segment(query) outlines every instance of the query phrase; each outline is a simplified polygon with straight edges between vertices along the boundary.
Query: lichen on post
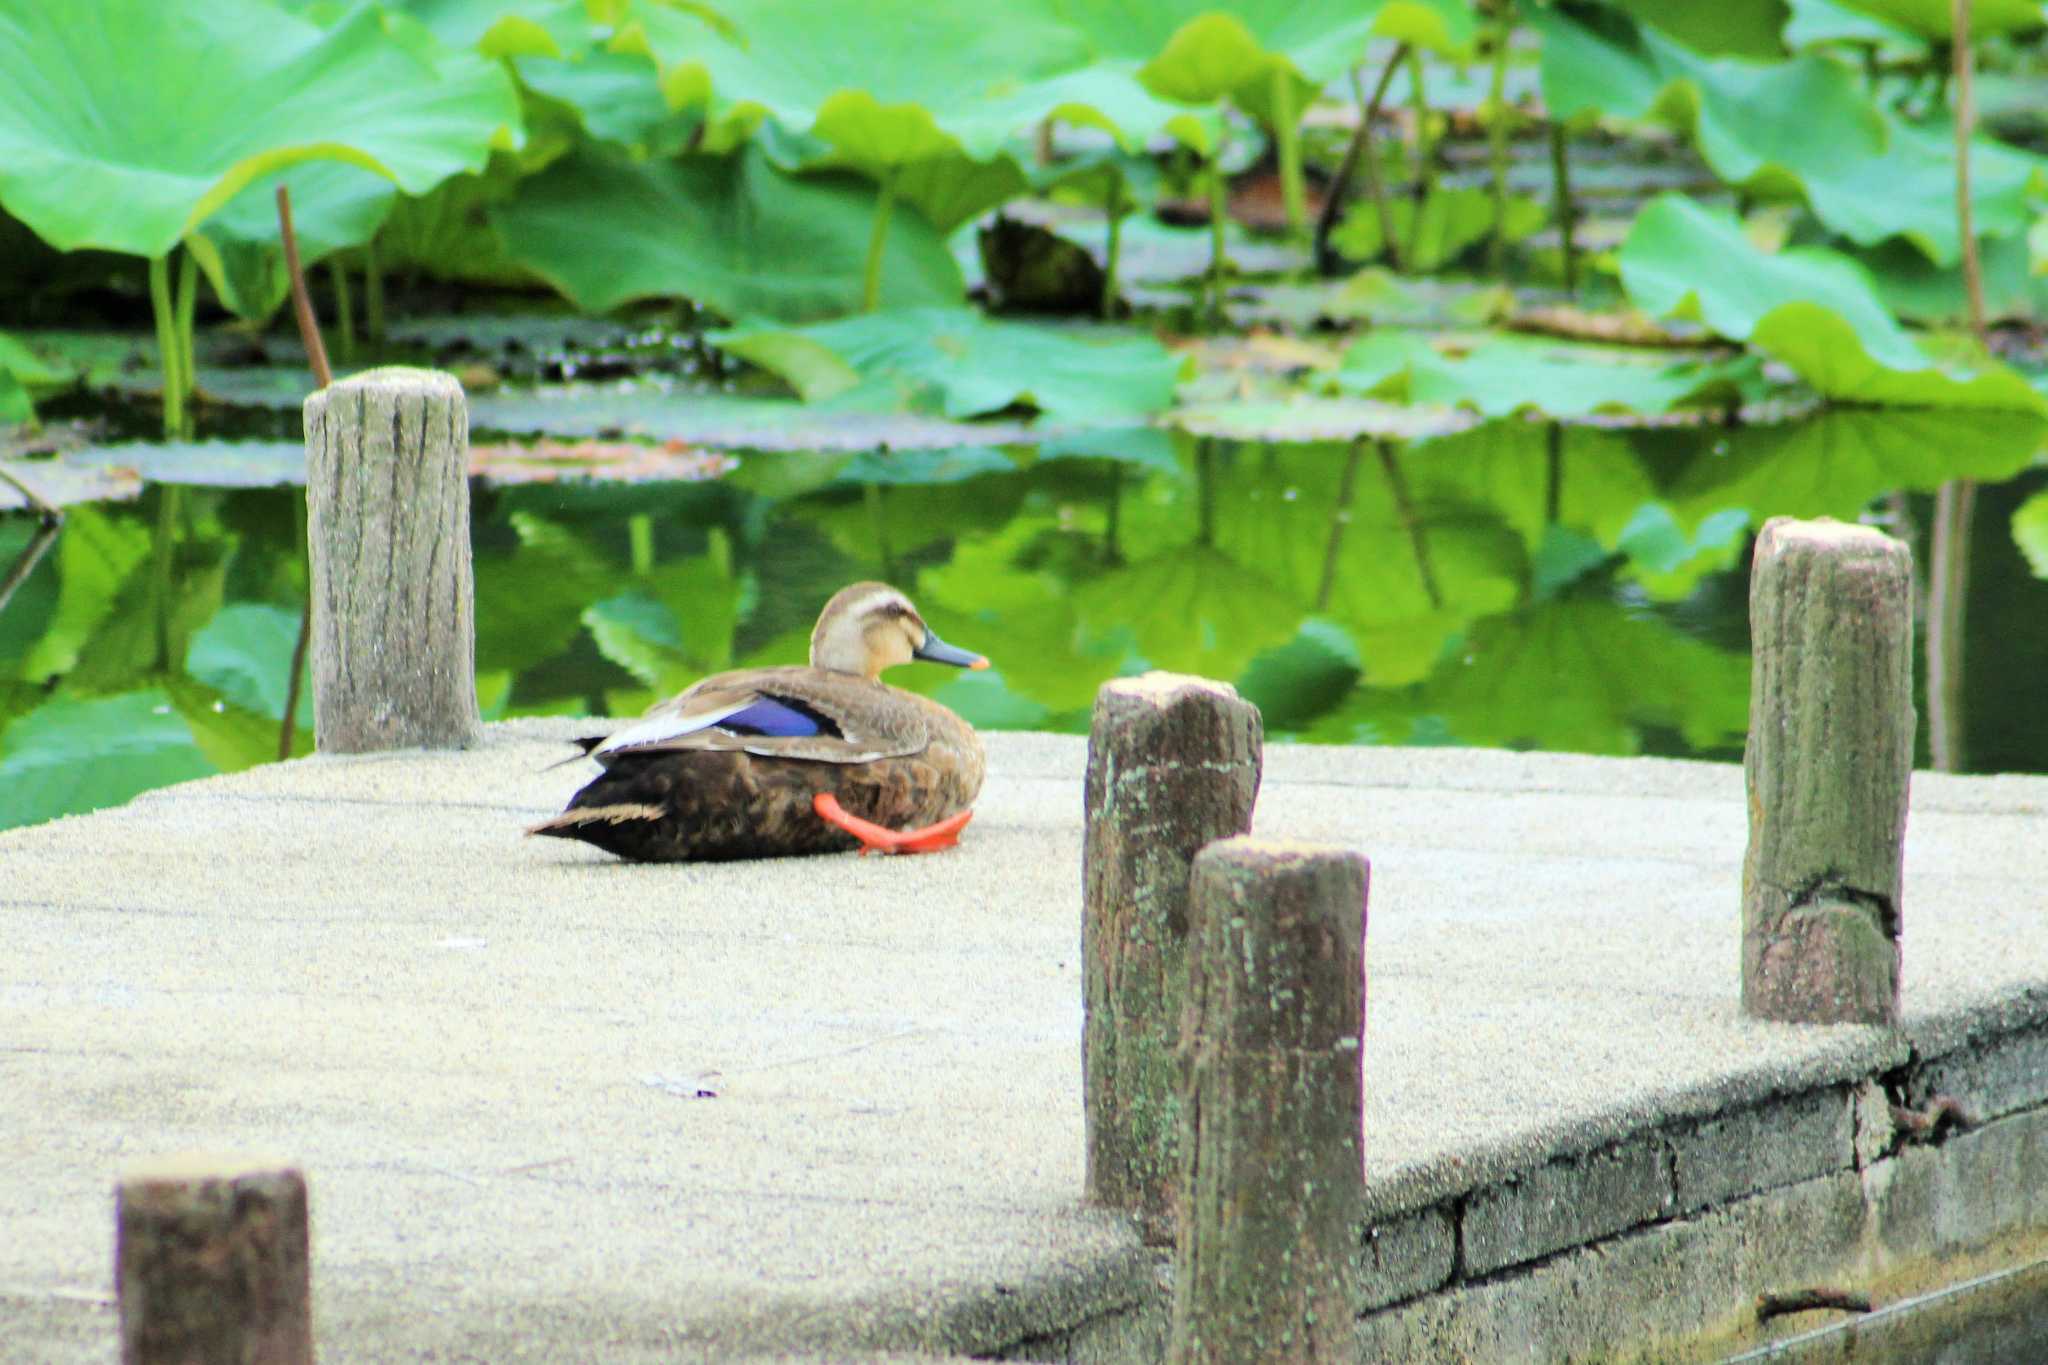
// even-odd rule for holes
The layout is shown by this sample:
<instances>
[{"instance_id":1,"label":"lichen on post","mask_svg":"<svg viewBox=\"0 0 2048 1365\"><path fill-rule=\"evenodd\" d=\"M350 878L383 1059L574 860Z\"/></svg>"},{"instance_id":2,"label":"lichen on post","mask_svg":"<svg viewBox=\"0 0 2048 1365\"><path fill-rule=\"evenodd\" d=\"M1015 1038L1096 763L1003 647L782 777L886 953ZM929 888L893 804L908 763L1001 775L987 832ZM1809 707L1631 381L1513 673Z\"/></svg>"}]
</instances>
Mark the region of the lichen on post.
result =
<instances>
[{"instance_id":1,"label":"lichen on post","mask_svg":"<svg viewBox=\"0 0 2048 1365\"><path fill-rule=\"evenodd\" d=\"M436 371L389 366L352 377L312 394L304 403L313 615L312 663L317 745L322 752L353 753L408 747L461 747L473 741L480 726L474 674L474 595L467 478L468 430L465 398L455 377Z\"/></svg>"},{"instance_id":2,"label":"lichen on post","mask_svg":"<svg viewBox=\"0 0 2048 1365\"><path fill-rule=\"evenodd\" d=\"M1257 709L1224 684L1181 675L1154 673L1108 683L1098 693L1091 730L1085 794L1084 905L1084 1074L1088 1195L1093 1201L1132 1212L1147 1239L1159 1244L1171 1239L1180 1121L1178 1046L1186 968L1188 870L1194 855L1208 842L1249 831L1262 765L1262 723Z\"/></svg>"},{"instance_id":3,"label":"lichen on post","mask_svg":"<svg viewBox=\"0 0 2048 1365\"><path fill-rule=\"evenodd\" d=\"M1874 530L1835 522L1776 518L1767 523L1755 546L1750 597L1753 657L1750 726L1745 762L1750 828L1743 887L1742 1006L1751 1016L1788 1022L1893 1024L1898 1017L1903 849L1913 748L1911 562L1908 547Z\"/></svg>"},{"instance_id":4,"label":"lichen on post","mask_svg":"<svg viewBox=\"0 0 2048 1365\"><path fill-rule=\"evenodd\" d=\"M1369 866L1356 852L1240 837L1209 846L1193 863L1185 1039L1185 1108L1171 1362L1319 1362L1351 1359L1355 1348L1350 1304L1363 1167L1364 940Z\"/></svg>"},{"instance_id":5,"label":"lichen on post","mask_svg":"<svg viewBox=\"0 0 2048 1365\"><path fill-rule=\"evenodd\" d=\"M198 1361L233 1361L256 1365L311 1365L313 1354L310 1300L310 1233L307 1188L301 1172L285 1165L190 1154L141 1165L125 1171L116 1188L116 1282L123 1365L184 1365Z\"/></svg>"}]
</instances>

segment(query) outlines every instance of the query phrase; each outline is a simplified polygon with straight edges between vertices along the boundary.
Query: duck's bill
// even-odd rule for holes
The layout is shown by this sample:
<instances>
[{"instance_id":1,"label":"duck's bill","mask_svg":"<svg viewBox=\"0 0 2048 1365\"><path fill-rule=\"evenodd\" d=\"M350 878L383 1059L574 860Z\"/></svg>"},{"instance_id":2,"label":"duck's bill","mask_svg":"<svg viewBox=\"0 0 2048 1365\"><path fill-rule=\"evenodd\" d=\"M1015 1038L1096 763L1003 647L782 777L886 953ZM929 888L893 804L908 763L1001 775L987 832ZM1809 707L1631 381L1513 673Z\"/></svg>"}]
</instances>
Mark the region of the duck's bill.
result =
<instances>
[{"instance_id":1,"label":"duck's bill","mask_svg":"<svg viewBox=\"0 0 2048 1365\"><path fill-rule=\"evenodd\" d=\"M934 633L928 629L923 644L914 651L914 657L923 660L942 663L974 670L989 668L989 661L983 656L945 643Z\"/></svg>"}]
</instances>

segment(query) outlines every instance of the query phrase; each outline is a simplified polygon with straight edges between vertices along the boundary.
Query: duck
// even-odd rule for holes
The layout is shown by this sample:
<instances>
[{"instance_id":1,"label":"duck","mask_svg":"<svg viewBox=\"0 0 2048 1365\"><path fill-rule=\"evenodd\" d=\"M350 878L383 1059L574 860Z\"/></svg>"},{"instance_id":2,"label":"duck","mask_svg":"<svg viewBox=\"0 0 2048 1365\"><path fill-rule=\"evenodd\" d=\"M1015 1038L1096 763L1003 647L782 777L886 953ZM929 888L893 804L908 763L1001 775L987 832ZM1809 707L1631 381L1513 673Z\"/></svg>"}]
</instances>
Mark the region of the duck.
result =
<instances>
[{"instance_id":1,"label":"duck","mask_svg":"<svg viewBox=\"0 0 2048 1365\"><path fill-rule=\"evenodd\" d=\"M572 797L562 814L529 827L527 834L576 839L632 861L720 861L852 851L909 854L952 848L971 815L985 772L984 746L971 726L947 706L880 681L881 672L917 659L976 671L989 667L986 657L941 641L902 591L869 580L844 587L825 604L810 638L808 664L733 670L708 676L608 737L576 741L603 770Z\"/></svg>"}]
</instances>

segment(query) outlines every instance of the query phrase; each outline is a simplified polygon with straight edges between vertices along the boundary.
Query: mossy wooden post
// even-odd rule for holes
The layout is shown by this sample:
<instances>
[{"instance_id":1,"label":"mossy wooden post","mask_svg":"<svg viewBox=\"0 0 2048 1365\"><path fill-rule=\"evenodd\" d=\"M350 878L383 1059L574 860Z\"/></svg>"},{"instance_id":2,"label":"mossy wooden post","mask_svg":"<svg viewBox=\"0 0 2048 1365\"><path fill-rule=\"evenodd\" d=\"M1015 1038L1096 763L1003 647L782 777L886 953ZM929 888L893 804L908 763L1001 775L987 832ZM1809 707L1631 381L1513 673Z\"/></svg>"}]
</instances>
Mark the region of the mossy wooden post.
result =
<instances>
[{"instance_id":1,"label":"mossy wooden post","mask_svg":"<svg viewBox=\"0 0 2048 1365\"><path fill-rule=\"evenodd\" d=\"M454 377L437 371L391 367L366 372L313 394L304 403L314 633L312 651L317 745L322 752L353 753L408 747L459 747L473 741L480 725L474 676L474 605L467 478L468 432L464 393Z\"/></svg>"},{"instance_id":2,"label":"mossy wooden post","mask_svg":"<svg viewBox=\"0 0 2048 1365\"><path fill-rule=\"evenodd\" d=\"M1742 1005L1751 1016L1788 1022L1893 1024L1898 1016L1903 844L1913 748L1911 566L1908 547L1874 530L1832 521L1776 518L1767 523L1755 547L1750 594L1753 658L1750 726L1745 761L1750 828L1743 889Z\"/></svg>"},{"instance_id":3,"label":"mossy wooden post","mask_svg":"<svg viewBox=\"0 0 2048 1365\"><path fill-rule=\"evenodd\" d=\"M310 1304L310 1236L307 1188L300 1171L285 1167L193 1154L138 1166L125 1171L117 1186L116 1284L123 1365L193 1365L197 1362L237 1362L243 1365L309 1365L314 1360Z\"/></svg>"},{"instance_id":4,"label":"mossy wooden post","mask_svg":"<svg viewBox=\"0 0 2048 1365\"><path fill-rule=\"evenodd\" d=\"M1227 685L1181 675L1153 673L1111 682L1099 691L1092 720L1085 793L1084 905L1084 1077L1088 1195L1093 1201L1132 1212L1147 1239L1162 1244L1171 1238L1180 1127L1178 1045L1186 967L1188 866L1207 842L1249 831L1263 761L1260 713Z\"/></svg>"},{"instance_id":5,"label":"mossy wooden post","mask_svg":"<svg viewBox=\"0 0 2048 1365\"><path fill-rule=\"evenodd\" d=\"M1169 1362L1330 1362L1354 1358L1350 1286L1355 1274L1358 1197L1363 1188L1364 939L1369 866L1356 852L1239 837L1210 845L1193 860L1186 1016L1181 1208Z\"/></svg>"}]
</instances>

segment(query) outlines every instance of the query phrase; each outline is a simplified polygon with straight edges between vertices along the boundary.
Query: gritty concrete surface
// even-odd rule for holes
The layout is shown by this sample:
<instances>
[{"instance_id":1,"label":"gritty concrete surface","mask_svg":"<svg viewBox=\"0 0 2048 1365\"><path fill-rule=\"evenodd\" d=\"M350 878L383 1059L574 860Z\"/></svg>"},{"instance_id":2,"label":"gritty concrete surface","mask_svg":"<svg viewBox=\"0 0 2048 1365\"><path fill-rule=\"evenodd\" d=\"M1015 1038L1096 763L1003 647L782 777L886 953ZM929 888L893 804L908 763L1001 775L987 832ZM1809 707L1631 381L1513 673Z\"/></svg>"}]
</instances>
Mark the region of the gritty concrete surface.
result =
<instances>
[{"instance_id":1,"label":"gritty concrete surface","mask_svg":"<svg viewBox=\"0 0 2048 1365\"><path fill-rule=\"evenodd\" d=\"M518 722L466 753L307 760L169 789L113 811L0 836L0 1361L109 1358L113 1178L127 1161L179 1148L254 1149L302 1162L313 1192L316 1327L325 1359L549 1360L1000 1352L1128 1315L1158 1294L1155 1263L1117 1218L1082 1208L1079 912L1082 740L995 734L981 811L957 850L936 856L645 867L518 831L563 803L586 769L544 769L588 722ZM1448 1255L1433 1205L1696 1118L1704 1121L2048 1025L2048 780L1916 778L1907 856L1904 1022L1899 1032L1748 1023L1736 1010L1744 808L1740 771L1727 766L1478 752L1270 747L1255 832L1352 846L1371 856L1365 1219L1409 1228L1422 1261ZM1639 1237L1652 1262L1703 1235L1668 1222ZM1853 1170L1791 1186L1826 1216ZM2009 1054L2006 1073L2035 1065L2031 1044ZM1567 1278L1585 1251L1545 1264ZM1739 1204L1701 1220L1756 1218ZM1482 1285L1459 1313L1504 1290Z\"/></svg>"}]
</instances>

